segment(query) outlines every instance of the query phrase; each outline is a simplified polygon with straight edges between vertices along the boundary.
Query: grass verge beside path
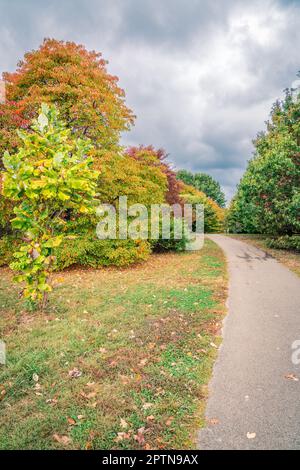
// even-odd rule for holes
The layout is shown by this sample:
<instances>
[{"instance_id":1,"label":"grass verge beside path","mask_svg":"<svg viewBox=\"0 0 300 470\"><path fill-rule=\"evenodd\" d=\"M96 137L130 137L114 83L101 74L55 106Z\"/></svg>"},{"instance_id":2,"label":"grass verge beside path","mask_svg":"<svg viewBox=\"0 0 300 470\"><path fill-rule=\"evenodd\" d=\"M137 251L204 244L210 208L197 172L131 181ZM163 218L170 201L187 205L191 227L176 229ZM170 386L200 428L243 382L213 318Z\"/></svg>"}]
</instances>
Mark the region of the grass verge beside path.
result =
<instances>
[{"instance_id":1,"label":"grass verge beside path","mask_svg":"<svg viewBox=\"0 0 300 470\"><path fill-rule=\"evenodd\" d=\"M300 254L292 251L277 249L273 249L268 247L265 240L267 237L262 235L242 234L225 234L234 238L251 244L263 250L268 253L295 273L300 277Z\"/></svg>"},{"instance_id":2,"label":"grass verge beside path","mask_svg":"<svg viewBox=\"0 0 300 470\"><path fill-rule=\"evenodd\" d=\"M202 421L209 378L220 340L218 336L224 311L227 285L225 260L222 251L208 239L200 252L155 255L146 263L131 269L73 270L55 275L56 288L51 297L51 307L48 313L28 313L23 310L12 282L11 272L7 269L0 269L0 338L7 343L7 365L0 368L0 449L173 449L186 449L194 447L195 434Z\"/></svg>"}]
</instances>

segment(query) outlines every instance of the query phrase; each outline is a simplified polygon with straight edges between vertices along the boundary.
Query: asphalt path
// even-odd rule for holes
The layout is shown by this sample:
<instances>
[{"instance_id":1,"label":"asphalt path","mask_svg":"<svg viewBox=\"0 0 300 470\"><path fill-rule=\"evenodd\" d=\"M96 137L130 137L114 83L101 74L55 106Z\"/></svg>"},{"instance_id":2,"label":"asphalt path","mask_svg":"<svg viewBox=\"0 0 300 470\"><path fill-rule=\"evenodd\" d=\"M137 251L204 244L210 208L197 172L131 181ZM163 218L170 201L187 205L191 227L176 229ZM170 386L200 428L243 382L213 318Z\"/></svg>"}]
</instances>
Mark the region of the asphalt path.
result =
<instances>
[{"instance_id":1,"label":"asphalt path","mask_svg":"<svg viewBox=\"0 0 300 470\"><path fill-rule=\"evenodd\" d=\"M199 432L198 445L199 449L300 449L300 363L300 322L300 278L263 251L241 241L221 235L209 235L224 251L228 260L229 276L228 312L223 325L223 341L221 345L210 385L206 416L208 425Z\"/></svg>"}]
</instances>

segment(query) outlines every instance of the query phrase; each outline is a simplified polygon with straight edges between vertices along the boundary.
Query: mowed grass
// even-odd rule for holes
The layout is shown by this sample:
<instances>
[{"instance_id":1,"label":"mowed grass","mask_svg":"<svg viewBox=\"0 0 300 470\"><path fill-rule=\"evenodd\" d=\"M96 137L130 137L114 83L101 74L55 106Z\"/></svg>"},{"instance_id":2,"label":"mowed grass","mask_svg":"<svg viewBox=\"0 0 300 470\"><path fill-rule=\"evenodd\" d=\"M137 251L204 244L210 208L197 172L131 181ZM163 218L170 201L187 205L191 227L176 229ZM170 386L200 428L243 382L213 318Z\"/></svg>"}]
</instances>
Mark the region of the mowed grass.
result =
<instances>
[{"instance_id":1,"label":"mowed grass","mask_svg":"<svg viewBox=\"0 0 300 470\"><path fill-rule=\"evenodd\" d=\"M262 235L242 234L228 234L232 237L251 244L263 250L272 256L287 267L294 272L300 277L300 254L295 252L286 250L269 248L266 244L266 237Z\"/></svg>"},{"instance_id":2,"label":"mowed grass","mask_svg":"<svg viewBox=\"0 0 300 470\"><path fill-rule=\"evenodd\" d=\"M208 383L220 340L219 335L224 309L227 282L225 259L220 249L208 239L200 252L153 255L147 263L131 269L73 270L55 275L54 280L56 287L50 298L51 305L46 313L26 312L17 298L18 290L12 283L12 275L8 269L0 270L1 281L0 296L0 338L7 343L7 365L0 367L0 449L186 449L194 447L197 428L202 424Z\"/></svg>"}]
</instances>

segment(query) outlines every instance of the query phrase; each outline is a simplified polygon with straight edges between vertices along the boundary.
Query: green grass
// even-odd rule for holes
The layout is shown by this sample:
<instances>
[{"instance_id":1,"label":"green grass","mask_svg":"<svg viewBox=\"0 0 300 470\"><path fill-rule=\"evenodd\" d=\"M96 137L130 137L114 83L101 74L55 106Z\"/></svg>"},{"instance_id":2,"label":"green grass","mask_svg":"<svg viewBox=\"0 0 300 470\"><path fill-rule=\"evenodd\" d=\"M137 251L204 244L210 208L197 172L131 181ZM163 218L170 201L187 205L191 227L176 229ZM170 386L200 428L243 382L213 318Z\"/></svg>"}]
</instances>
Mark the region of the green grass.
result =
<instances>
[{"instance_id":1,"label":"green grass","mask_svg":"<svg viewBox=\"0 0 300 470\"><path fill-rule=\"evenodd\" d=\"M222 251L208 239L200 252L191 253L153 255L147 263L130 269L72 270L54 275L55 289L51 296L48 313L26 312L17 296L17 289L12 283L12 275L8 269L0 269L0 338L5 340L7 348L7 366L0 366L0 449L52 449L57 448L80 449L186 449L194 447L196 431L202 422L208 384L216 351L226 295L226 266ZM80 377L71 378L68 373L76 367L80 372Z\"/></svg>"},{"instance_id":2,"label":"green grass","mask_svg":"<svg viewBox=\"0 0 300 470\"><path fill-rule=\"evenodd\" d=\"M300 277L300 254L289 250L277 249L269 248L266 243L265 240L267 237L263 235L241 234L229 234L228 236L244 241L253 245L265 251L298 275Z\"/></svg>"}]
</instances>

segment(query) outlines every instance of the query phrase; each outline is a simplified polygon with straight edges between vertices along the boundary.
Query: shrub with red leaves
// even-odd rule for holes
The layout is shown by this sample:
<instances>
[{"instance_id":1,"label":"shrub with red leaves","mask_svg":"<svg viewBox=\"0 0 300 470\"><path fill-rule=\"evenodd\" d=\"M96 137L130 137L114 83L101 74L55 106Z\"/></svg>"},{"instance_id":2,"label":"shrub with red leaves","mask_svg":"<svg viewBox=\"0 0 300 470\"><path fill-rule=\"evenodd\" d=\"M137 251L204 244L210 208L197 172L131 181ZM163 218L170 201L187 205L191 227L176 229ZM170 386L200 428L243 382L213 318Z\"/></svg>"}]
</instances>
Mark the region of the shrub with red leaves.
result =
<instances>
[{"instance_id":1,"label":"shrub with red leaves","mask_svg":"<svg viewBox=\"0 0 300 470\"><path fill-rule=\"evenodd\" d=\"M142 160L147 162L151 165L156 166L160 166L162 170L165 174L167 178L168 184L168 190L166 194L166 202L169 204L182 204L182 200L180 197L180 192L182 187L182 183L176 178L176 174L167 160L168 155L164 149L155 149L152 145L146 146L141 145L137 147L134 146L130 147L125 151L128 155L137 160Z\"/></svg>"}]
</instances>

